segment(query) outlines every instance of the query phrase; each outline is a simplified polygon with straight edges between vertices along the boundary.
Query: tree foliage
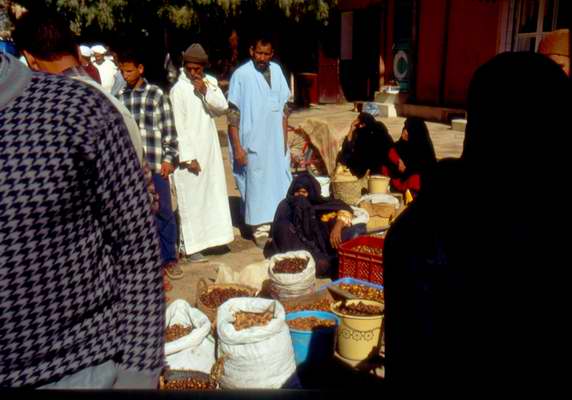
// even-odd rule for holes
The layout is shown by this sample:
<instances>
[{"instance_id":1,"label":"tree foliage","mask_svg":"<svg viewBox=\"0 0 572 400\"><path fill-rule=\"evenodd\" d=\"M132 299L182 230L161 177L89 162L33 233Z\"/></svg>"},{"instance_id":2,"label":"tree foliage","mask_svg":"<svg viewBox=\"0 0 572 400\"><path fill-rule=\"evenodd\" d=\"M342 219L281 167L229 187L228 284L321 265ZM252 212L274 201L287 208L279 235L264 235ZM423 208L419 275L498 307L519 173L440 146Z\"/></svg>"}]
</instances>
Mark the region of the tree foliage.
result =
<instances>
[{"instance_id":1,"label":"tree foliage","mask_svg":"<svg viewBox=\"0 0 572 400\"><path fill-rule=\"evenodd\" d=\"M326 24L330 13L337 4L337 0L44 0L40 2L36 0L15 0L19 3L28 8L36 6L40 3L66 15L72 23L74 30L78 33L85 28L93 28L103 31L112 31L123 26L147 24L159 21L170 24L178 28L187 29L192 28L211 16L215 18L226 17L235 17L244 12L273 8L282 11L284 15L297 21L303 18L311 18L318 22Z\"/></svg>"}]
</instances>

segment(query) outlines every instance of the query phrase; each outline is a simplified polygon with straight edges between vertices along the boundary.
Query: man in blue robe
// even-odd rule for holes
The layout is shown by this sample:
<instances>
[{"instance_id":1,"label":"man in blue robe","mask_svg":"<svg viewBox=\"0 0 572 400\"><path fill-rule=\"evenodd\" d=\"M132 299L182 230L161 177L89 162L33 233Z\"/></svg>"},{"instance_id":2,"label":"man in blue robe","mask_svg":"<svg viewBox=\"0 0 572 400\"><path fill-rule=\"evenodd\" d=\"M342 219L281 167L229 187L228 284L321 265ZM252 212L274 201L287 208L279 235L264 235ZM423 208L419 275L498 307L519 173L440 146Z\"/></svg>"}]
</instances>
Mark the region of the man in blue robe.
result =
<instances>
[{"instance_id":1,"label":"man in blue robe","mask_svg":"<svg viewBox=\"0 0 572 400\"><path fill-rule=\"evenodd\" d=\"M270 40L260 38L256 40L250 48L251 59L236 70L231 77L228 97L230 109L229 116L229 134L231 159L233 160L233 173L241 196L245 222L253 228L253 234L256 244L261 248L265 244L276 209L280 201L285 197L291 181L290 164L290 155L287 145L287 100L291 94L280 66L272 61L273 49Z\"/></svg>"}]
</instances>

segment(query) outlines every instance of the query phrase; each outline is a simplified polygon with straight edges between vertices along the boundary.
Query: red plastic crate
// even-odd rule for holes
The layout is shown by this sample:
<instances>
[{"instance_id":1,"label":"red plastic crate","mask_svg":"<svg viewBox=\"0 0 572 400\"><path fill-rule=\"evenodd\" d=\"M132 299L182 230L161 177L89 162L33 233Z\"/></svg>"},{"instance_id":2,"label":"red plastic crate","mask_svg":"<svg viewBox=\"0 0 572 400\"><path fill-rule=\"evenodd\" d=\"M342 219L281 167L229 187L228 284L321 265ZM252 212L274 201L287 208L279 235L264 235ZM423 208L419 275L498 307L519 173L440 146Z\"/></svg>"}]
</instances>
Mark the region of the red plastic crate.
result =
<instances>
[{"instance_id":1,"label":"red plastic crate","mask_svg":"<svg viewBox=\"0 0 572 400\"><path fill-rule=\"evenodd\" d=\"M339 278L350 277L367 281L374 283L383 285L383 255L368 254L362 251L355 250L356 247L363 245L373 248L378 248L383 249L384 238L368 236L361 236L341 244L338 251L339 259Z\"/></svg>"}]
</instances>

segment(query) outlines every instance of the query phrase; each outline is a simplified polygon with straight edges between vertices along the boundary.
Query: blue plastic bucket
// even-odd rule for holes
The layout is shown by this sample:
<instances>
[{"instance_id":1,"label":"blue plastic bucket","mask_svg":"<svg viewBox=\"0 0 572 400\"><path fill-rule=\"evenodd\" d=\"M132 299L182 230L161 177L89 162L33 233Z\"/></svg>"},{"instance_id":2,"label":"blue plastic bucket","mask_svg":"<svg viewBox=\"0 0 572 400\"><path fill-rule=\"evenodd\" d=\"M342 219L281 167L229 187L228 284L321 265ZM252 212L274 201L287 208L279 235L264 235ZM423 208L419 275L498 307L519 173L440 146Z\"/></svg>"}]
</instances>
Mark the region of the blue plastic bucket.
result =
<instances>
[{"instance_id":1,"label":"blue plastic bucket","mask_svg":"<svg viewBox=\"0 0 572 400\"><path fill-rule=\"evenodd\" d=\"M290 329L290 331L295 357L295 361L297 366L304 363L309 364L319 363L331 357L334 352L334 348L336 328L339 323L339 318L333 313L321 311L299 311L286 314L286 321L304 317L314 317L320 319L332 320L336 321L336 327L330 328L326 328L310 331L305 331Z\"/></svg>"}]
</instances>

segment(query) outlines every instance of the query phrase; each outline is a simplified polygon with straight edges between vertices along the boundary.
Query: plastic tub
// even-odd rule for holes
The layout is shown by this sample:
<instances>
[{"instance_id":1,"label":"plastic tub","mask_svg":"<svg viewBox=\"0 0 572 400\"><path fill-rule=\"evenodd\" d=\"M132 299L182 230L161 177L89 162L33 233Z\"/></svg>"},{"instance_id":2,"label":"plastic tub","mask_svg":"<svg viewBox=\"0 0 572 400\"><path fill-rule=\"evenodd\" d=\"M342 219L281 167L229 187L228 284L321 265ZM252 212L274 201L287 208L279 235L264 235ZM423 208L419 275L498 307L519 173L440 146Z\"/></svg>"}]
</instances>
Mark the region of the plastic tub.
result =
<instances>
[{"instance_id":1,"label":"plastic tub","mask_svg":"<svg viewBox=\"0 0 572 400\"><path fill-rule=\"evenodd\" d=\"M343 357L350 360L357 361L365 360L379 353L379 349L381 345L383 314L371 316L358 316L343 314L335 310L341 303L341 301L332 304L332 312L339 317L339 324L337 332L337 339L338 353ZM345 304L353 304L361 302L367 305L380 305L384 311L383 303L370 300L348 300Z\"/></svg>"},{"instance_id":2,"label":"plastic tub","mask_svg":"<svg viewBox=\"0 0 572 400\"><path fill-rule=\"evenodd\" d=\"M386 176L380 175L371 175L368 179L368 192L371 194L383 194L387 193L389 188L390 178Z\"/></svg>"},{"instance_id":3,"label":"plastic tub","mask_svg":"<svg viewBox=\"0 0 572 400\"><path fill-rule=\"evenodd\" d=\"M324 328L312 331L307 331L297 330L290 328L290 332L294 351L296 365L305 364L318 364L332 357L334 352L335 334L337 328ZM319 319L336 320L336 326L340 323L337 316L329 312L319 311L298 311L286 314L286 321L304 317L314 317Z\"/></svg>"}]
</instances>

